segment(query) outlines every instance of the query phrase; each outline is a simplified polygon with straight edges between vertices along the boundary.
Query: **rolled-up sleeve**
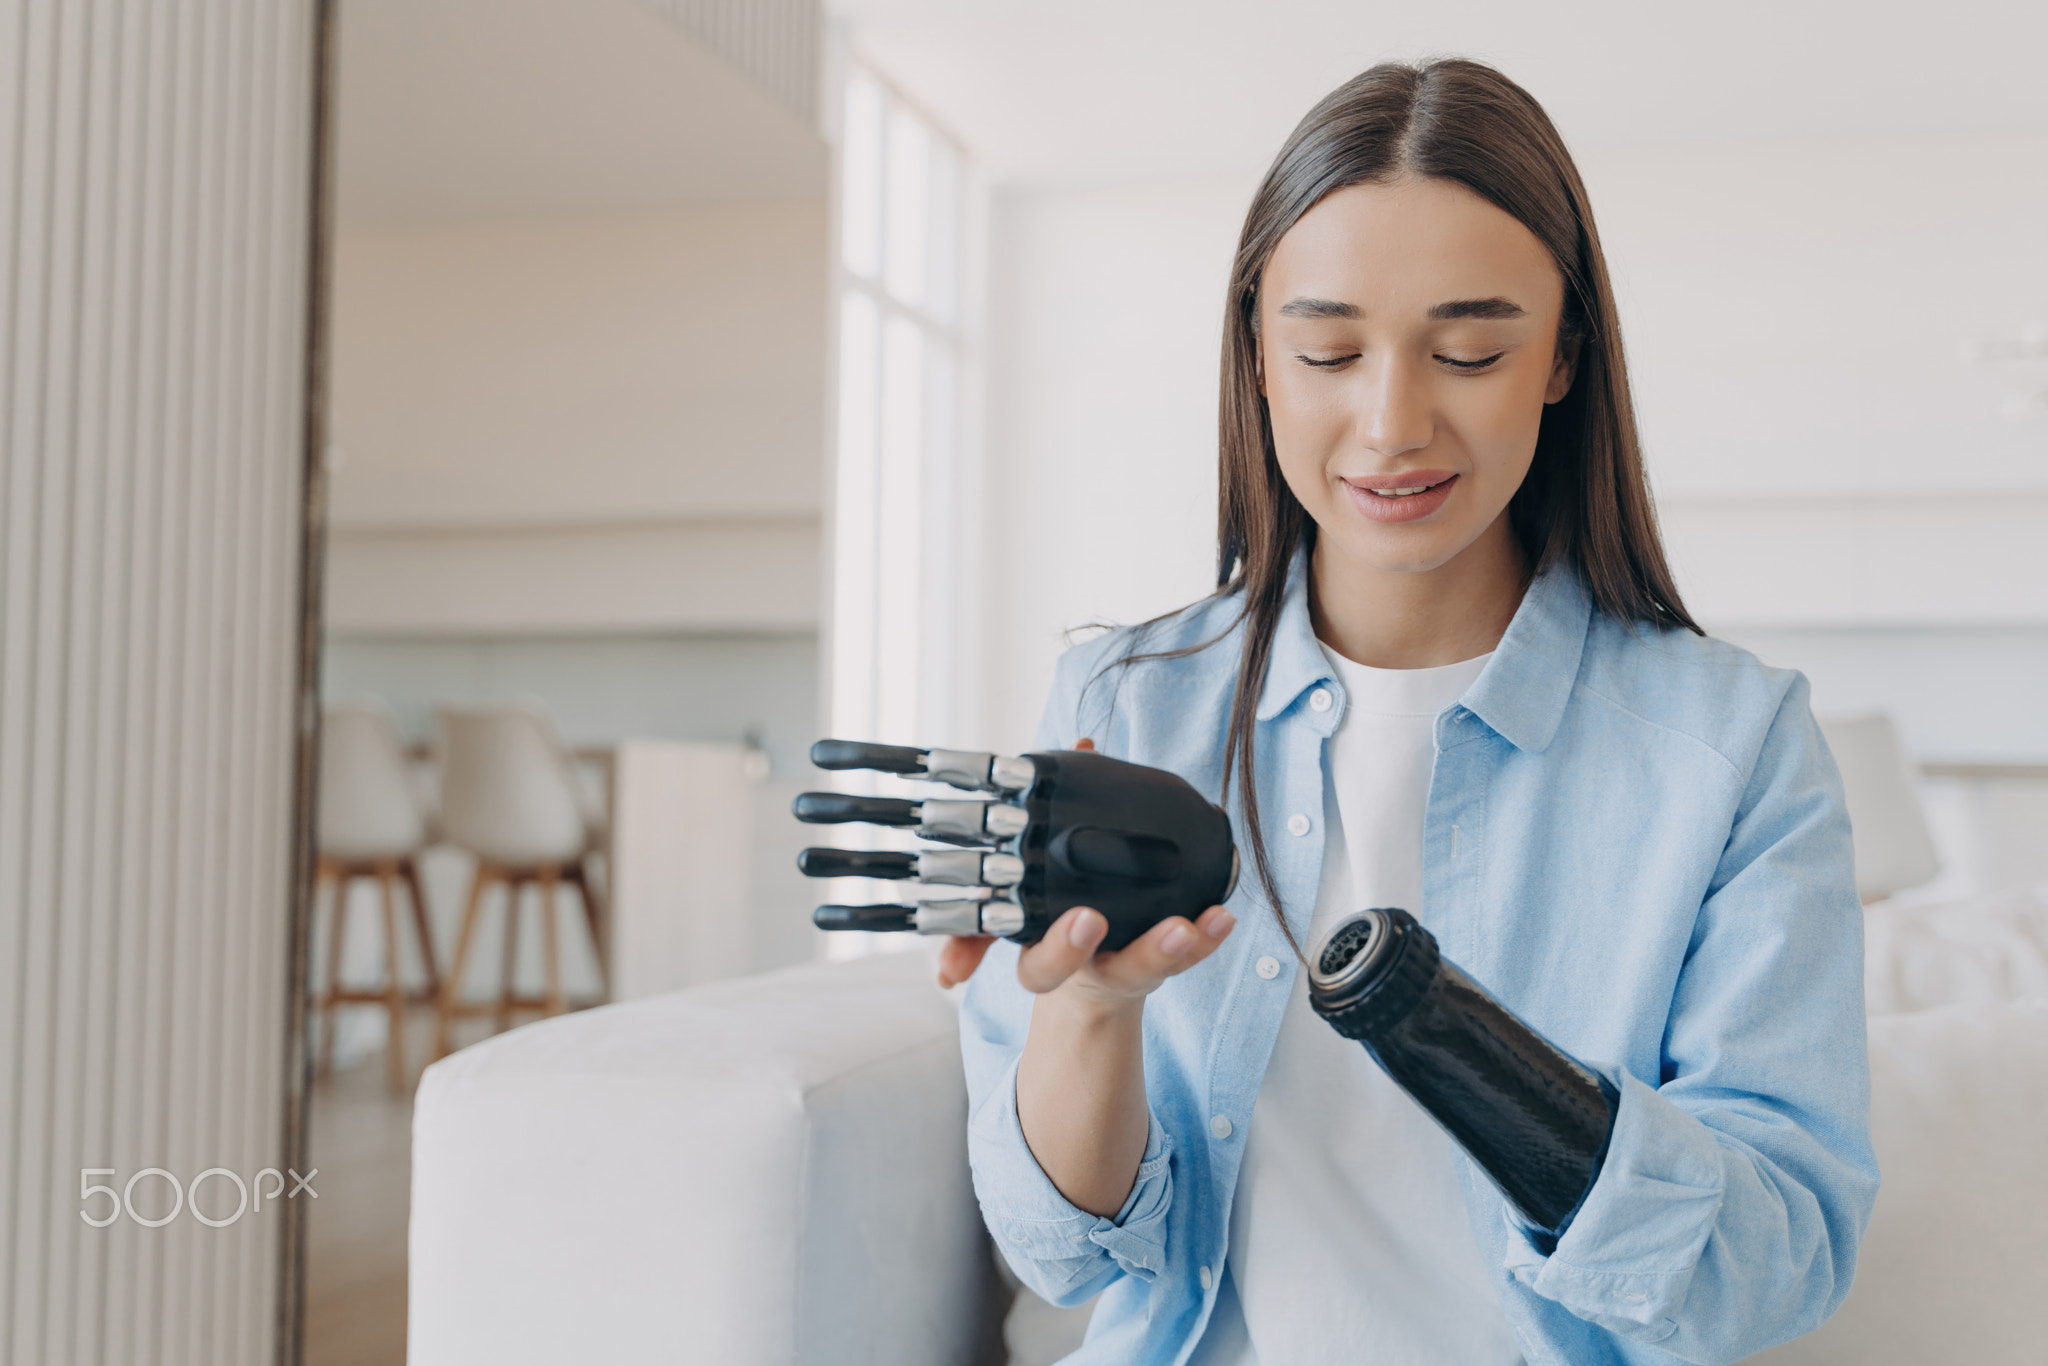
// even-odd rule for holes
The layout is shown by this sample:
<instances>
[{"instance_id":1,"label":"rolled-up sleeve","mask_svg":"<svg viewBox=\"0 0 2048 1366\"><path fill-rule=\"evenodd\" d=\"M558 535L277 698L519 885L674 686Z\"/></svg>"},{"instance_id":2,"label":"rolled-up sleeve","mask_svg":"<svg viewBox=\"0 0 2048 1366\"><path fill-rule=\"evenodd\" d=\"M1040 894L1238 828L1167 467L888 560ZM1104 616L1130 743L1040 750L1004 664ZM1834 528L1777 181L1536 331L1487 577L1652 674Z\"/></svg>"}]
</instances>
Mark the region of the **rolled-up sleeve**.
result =
<instances>
[{"instance_id":1,"label":"rolled-up sleeve","mask_svg":"<svg viewBox=\"0 0 2048 1366\"><path fill-rule=\"evenodd\" d=\"M1039 1166L1022 1135L1015 1100L1016 1057L1001 1060L1007 1049L978 1049L970 1038L969 1055L981 1050L995 1077L987 1087L970 1087L969 1155L975 1189L990 1233L1021 1280L1040 1296L1055 1304L1077 1304L1091 1297L1119 1275L1128 1274L1149 1281L1164 1268L1167 1217L1172 1203L1172 1143L1155 1113L1150 1115L1147 1143L1133 1187L1115 1218L1105 1218L1080 1209L1065 1199ZM963 1011L963 1030L974 1029Z\"/></svg>"},{"instance_id":2,"label":"rolled-up sleeve","mask_svg":"<svg viewBox=\"0 0 2048 1366\"><path fill-rule=\"evenodd\" d=\"M1508 1241L1507 1270L1523 1285L1600 1327L1695 1362L1733 1361L1820 1326L1846 1296L1879 1181L1869 1137L1869 1079L1862 992L1862 922L1840 781L1808 709L1803 678L1791 686L1750 767L1735 824L1698 919L1674 996L1659 1085L1616 1071L1622 1099L1602 1172L1576 1218L1548 1253L1519 1227Z\"/></svg>"},{"instance_id":3,"label":"rolled-up sleeve","mask_svg":"<svg viewBox=\"0 0 2048 1366\"><path fill-rule=\"evenodd\" d=\"M1021 1280L1044 1299L1061 1306L1082 1303L1122 1275L1151 1280L1164 1268L1167 1220L1173 1197L1173 1144L1156 1111L1150 1111L1147 1143L1132 1190L1114 1219L1084 1211L1065 1199L1040 1167L1023 1136L1016 1105L1016 1073L1028 1028L1032 996L1016 982L1017 945L999 940L970 980L961 1007L962 1046L969 1094L969 1155L975 1189L991 1236ZM1069 748L1085 734L1100 741L1101 715L1088 716L1092 680L1120 633L1111 633L1063 655L1037 732L1034 749Z\"/></svg>"}]
</instances>

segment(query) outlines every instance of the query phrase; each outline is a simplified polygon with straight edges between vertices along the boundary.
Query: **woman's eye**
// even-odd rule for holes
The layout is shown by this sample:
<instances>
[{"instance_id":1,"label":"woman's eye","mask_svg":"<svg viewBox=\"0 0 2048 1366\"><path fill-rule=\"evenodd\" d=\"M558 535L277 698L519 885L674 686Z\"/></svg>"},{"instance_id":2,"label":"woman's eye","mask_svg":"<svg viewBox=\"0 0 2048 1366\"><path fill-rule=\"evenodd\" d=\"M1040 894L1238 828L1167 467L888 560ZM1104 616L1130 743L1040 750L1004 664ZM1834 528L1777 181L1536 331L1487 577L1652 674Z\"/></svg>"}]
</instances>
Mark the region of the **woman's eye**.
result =
<instances>
[{"instance_id":1,"label":"woman's eye","mask_svg":"<svg viewBox=\"0 0 2048 1366\"><path fill-rule=\"evenodd\" d=\"M1339 367L1357 358L1357 352L1326 358L1319 358L1297 353L1297 361L1314 368L1331 369Z\"/></svg>"},{"instance_id":2,"label":"woman's eye","mask_svg":"<svg viewBox=\"0 0 2048 1366\"><path fill-rule=\"evenodd\" d=\"M1462 360L1447 356L1438 356L1437 359L1454 368L1468 372L1482 370L1491 366L1501 359L1505 351L1490 356L1474 360Z\"/></svg>"}]
</instances>

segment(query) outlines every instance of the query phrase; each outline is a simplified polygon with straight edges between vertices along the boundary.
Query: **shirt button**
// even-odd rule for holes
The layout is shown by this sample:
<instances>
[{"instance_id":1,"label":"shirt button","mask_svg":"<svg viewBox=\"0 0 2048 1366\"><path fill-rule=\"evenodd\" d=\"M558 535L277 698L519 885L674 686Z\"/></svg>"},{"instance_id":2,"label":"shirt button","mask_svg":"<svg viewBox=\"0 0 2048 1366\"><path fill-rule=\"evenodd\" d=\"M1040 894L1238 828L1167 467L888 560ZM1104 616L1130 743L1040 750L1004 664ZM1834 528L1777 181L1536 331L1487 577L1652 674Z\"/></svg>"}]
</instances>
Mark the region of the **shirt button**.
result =
<instances>
[{"instance_id":1,"label":"shirt button","mask_svg":"<svg viewBox=\"0 0 2048 1366\"><path fill-rule=\"evenodd\" d=\"M1209 1266L1204 1265L1199 1268L1199 1282L1204 1291L1210 1290L1213 1285L1213 1276Z\"/></svg>"},{"instance_id":2,"label":"shirt button","mask_svg":"<svg viewBox=\"0 0 2048 1366\"><path fill-rule=\"evenodd\" d=\"M1290 833L1298 837L1305 836L1309 833L1312 826L1311 820L1306 814L1296 813L1288 818L1287 827Z\"/></svg>"},{"instance_id":3,"label":"shirt button","mask_svg":"<svg viewBox=\"0 0 2048 1366\"><path fill-rule=\"evenodd\" d=\"M1273 980L1279 974L1280 964L1274 956L1261 956L1255 963L1255 970L1260 979Z\"/></svg>"},{"instance_id":4,"label":"shirt button","mask_svg":"<svg viewBox=\"0 0 2048 1366\"><path fill-rule=\"evenodd\" d=\"M1317 688L1311 694L1309 700L1311 709L1319 713L1329 711L1333 704L1333 696L1327 689Z\"/></svg>"},{"instance_id":5,"label":"shirt button","mask_svg":"<svg viewBox=\"0 0 2048 1366\"><path fill-rule=\"evenodd\" d=\"M1212 1136L1217 1139L1227 1139L1234 1130L1230 1120L1225 1116L1220 1114L1212 1117L1209 1126Z\"/></svg>"}]
</instances>

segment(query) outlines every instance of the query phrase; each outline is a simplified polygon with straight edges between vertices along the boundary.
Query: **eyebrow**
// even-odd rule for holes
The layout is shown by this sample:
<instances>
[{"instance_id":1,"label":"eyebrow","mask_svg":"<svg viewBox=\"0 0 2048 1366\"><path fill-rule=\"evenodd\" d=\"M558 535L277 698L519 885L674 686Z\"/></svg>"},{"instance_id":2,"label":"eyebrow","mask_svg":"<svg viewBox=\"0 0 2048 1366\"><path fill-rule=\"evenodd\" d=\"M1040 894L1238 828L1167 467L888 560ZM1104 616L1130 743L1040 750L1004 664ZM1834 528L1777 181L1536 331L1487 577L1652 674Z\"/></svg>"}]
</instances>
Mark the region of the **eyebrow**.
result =
<instances>
[{"instance_id":1,"label":"eyebrow","mask_svg":"<svg viewBox=\"0 0 2048 1366\"><path fill-rule=\"evenodd\" d=\"M1306 298L1296 298L1283 305L1278 311L1281 316L1320 319L1355 319L1362 316L1362 311L1354 305L1340 301Z\"/></svg>"},{"instance_id":2,"label":"eyebrow","mask_svg":"<svg viewBox=\"0 0 2048 1366\"><path fill-rule=\"evenodd\" d=\"M1479 319L1486 320L1504 320L1522 317L1526 313L1519 305L1504 297L1495 296L1490 298L1449 301L1435 305L1429 311L1429 317L1433 320Z\"/></svg>"},{"instance_id":3,"label":"eyebrow","mask_svg":"<svg viewBox=\"0 0 2048 1366\"><path fill-rule=\"evenodd\" d=\"M1525 310L1505 297L1495 296L1490 298L1447 301L1433 306L1428 313L1430 320L1443 321L1463 319L1504 320L1525 316ZM1291 300L1278 310L1280 316L1316 319L1358 319L1363 312L1355 305L1340 301L1302 297Z\"/></svg>"}]
</instances>

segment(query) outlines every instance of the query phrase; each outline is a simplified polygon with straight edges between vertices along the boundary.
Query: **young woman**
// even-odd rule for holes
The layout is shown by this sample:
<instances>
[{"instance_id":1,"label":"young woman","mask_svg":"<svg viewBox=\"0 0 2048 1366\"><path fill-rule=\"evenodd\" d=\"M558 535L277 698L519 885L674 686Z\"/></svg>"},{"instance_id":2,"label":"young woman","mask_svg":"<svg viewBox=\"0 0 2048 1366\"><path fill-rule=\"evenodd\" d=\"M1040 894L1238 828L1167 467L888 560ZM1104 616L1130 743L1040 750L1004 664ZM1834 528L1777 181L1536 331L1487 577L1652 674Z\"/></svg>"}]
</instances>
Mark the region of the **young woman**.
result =
<instances>
[{"instance_id":1,"label":"young woman","mask_svg":"<svg viewBox=\"0 0 2048 1366\"><path fill-rule=\"evenodd\" d=\"M1098 953L1103 916L1076 908L1031 949L956 940L942 969L971 980L963 1011L974 1179L990 1230L1021 1279L1055 1304L1101 1296L1077 1362L1263 1364L1731 1361L1819 1325L1846 1293L1878 1178L1868 1139L1860 919L1843 798L1799 678L1703 636L1684 610L1660 549L1642 470L1611 292L1582 184L1553 126L1529 95L1488 67L1447 61L1375 67L1325 98L1294 132L1252 201L1231 277L1222 372L1219 591L1184 611L1069 652L1047 710L1041 746L1082 744L1177 772L1227 802L1249 870L1228 905L1162 924L1120 953ZM1598 1181L1555 1246L1528 1231L1478 1170L1371 1061L1309 1011L1299 953L1338 919L1369 906L1404 906L1499 1000L1620 1088L1620 1111Z\"/></svg>"}]
</instances>

